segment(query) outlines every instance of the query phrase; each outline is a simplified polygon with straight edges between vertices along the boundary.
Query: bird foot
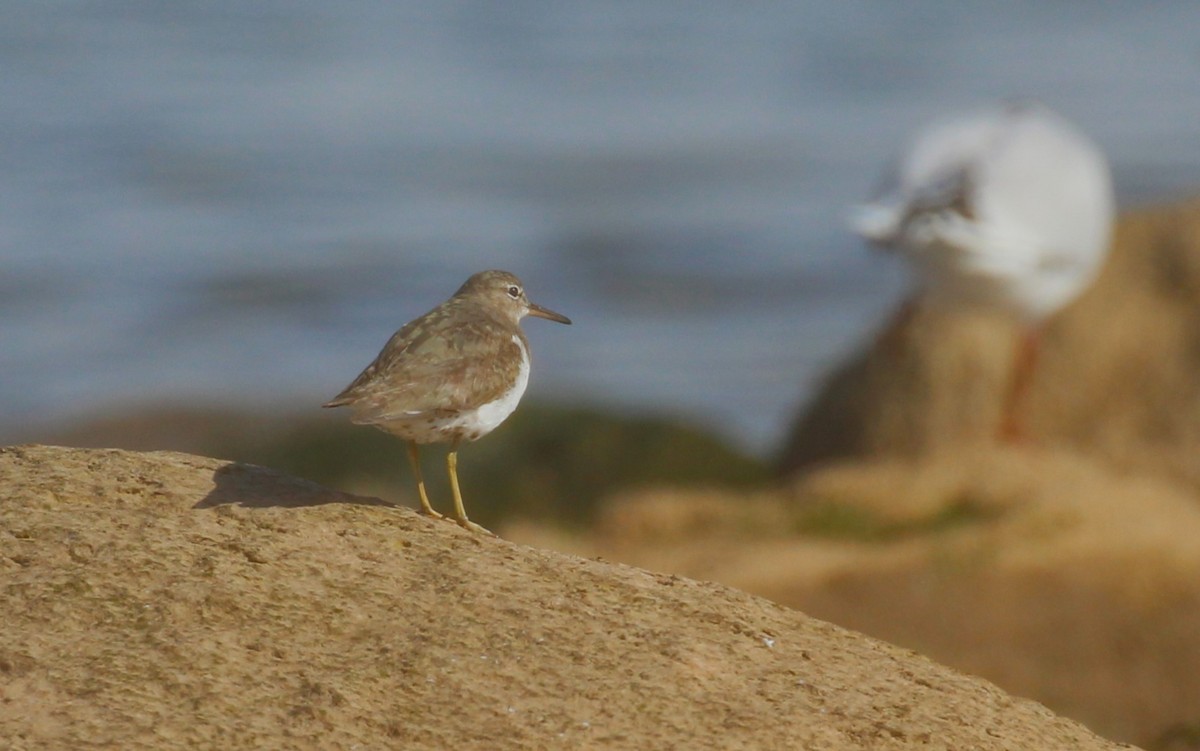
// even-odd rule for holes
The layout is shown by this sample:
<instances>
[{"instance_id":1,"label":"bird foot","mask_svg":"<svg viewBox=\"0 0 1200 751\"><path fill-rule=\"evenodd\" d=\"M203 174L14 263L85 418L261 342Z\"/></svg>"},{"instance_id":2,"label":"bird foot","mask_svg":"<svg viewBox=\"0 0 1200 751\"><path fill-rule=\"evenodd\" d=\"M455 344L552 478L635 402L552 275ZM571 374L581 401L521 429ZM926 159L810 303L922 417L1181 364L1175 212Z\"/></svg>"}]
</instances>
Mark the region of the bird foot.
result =
<instances>
[{"instance_id":1,"label":"bird foot","mask_svg":"<svg viewBox=\"0 0 1200 751\"><path fill-rule=\"evenodd\" d=\"M488 536L496 537L497 535L484 527L465 518L461 518L456 521L458 525L472 532Z\"/></svg>"}]
</instances>

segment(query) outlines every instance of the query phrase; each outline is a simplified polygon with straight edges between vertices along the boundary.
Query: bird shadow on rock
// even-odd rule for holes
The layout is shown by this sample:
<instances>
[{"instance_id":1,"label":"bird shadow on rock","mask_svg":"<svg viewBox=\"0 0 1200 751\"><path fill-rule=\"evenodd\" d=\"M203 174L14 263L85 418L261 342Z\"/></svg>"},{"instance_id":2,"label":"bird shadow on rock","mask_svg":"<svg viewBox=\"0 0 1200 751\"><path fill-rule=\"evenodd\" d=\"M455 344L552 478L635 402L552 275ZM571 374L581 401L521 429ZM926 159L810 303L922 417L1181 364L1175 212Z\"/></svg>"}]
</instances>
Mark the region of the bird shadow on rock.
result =
<instances>
[{"instance_id":1,"label":"bird shadow on rock","mask_svg":"<svg viewBox=\"0 0 1200 751\"><path fill-rule=\"evenodd\" d=\"M273 507L296 508L338 503L368 506L396 507L396 505L378 498L359 496L332 490L316 483L289 475L285 473L252 464L236 462L222 466L212 474L215 486L207 495L192 507L197 509L210 508L223 505L236 505L249 508L264 508Z\"/></svg>"}]
</instances>

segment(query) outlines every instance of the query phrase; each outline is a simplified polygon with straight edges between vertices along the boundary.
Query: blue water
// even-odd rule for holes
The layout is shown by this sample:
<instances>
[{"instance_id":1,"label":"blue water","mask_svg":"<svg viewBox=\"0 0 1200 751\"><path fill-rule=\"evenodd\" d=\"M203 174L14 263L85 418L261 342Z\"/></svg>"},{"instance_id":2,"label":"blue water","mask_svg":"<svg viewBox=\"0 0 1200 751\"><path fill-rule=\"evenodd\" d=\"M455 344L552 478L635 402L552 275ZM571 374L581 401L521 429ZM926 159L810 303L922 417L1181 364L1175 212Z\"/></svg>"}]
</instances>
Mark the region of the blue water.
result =
<instances>
[{"instance_id":1,"label":"blue water","mask_svg":"<svg viewBox=\"0 0 1200 751\"><path fill-rule=\"evenodd\" d=\"M711 8L683 2L401 2L386 0L169 3L42 1L0 3L0 433L11 441L29 427L147 401L313 409L352 379L396 327L442 300L471 272L497 266L519 273L536 301L574 318L571 329L530 319L534 397L676 414L717 428L751 450L768 451L826 370L867 338L904 292L904 270L864 249L843 227L846 207L870 193L895 145L931 116L1003 96L1036 96L1073 118L1110 153L1124 204L1174 197L1200 184L1200 5L1188 0L1150 4L909 2L743 3Z\"/></svg>"}]
</instances>

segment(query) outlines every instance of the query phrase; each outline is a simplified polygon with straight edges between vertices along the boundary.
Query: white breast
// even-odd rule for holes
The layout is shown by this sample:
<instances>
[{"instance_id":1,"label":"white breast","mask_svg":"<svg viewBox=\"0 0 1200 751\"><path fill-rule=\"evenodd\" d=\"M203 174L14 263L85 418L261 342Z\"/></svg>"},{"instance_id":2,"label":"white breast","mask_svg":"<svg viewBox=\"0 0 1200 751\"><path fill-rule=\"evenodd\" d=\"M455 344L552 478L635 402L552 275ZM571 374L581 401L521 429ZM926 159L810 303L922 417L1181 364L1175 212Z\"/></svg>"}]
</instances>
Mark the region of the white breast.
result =
<instances>
[{"instance_id":1,"label":"white breast","mask_svg":"<svg viewBox=\"0 0 1200 751\"><path fill-rule=\"evenodd\" d=\"M511 388L497 399L481 406L472 412L466 412L459 419L466 440L475 440L492 431L513 413L527 387L530 373L530 356L520 337L513 335L513 340L521 350L522 359L517 377Z\"/></svg>"}]
</instances>

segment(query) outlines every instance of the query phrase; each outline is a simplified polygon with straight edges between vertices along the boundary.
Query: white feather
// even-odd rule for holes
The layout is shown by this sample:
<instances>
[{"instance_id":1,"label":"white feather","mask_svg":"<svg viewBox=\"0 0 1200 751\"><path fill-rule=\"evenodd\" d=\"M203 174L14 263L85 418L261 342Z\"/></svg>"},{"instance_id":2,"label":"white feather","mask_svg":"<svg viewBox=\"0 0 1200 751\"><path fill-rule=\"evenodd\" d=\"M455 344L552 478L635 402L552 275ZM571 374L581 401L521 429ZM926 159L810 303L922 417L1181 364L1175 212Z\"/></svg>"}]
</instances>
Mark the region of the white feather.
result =
<instances>
[{"instance_id":1,"label":"white feather","mask_svg":"<svg viewBox=\"0 0 1200 751\"><path fill-rule=\"evenodd\" d=\"M974 304L999 308L1030 320L1039 320L1070 302L1092 282L1106 256L1115 208L1109 167L1103 153L1070 123L1041 105L1027 104L994 108L938 123L921 132L900 160L896 174L880 198L856 210L851 226L870 241L897 248L911 261L931 301L953 304Z\"/></svg>"}]
</instances>

